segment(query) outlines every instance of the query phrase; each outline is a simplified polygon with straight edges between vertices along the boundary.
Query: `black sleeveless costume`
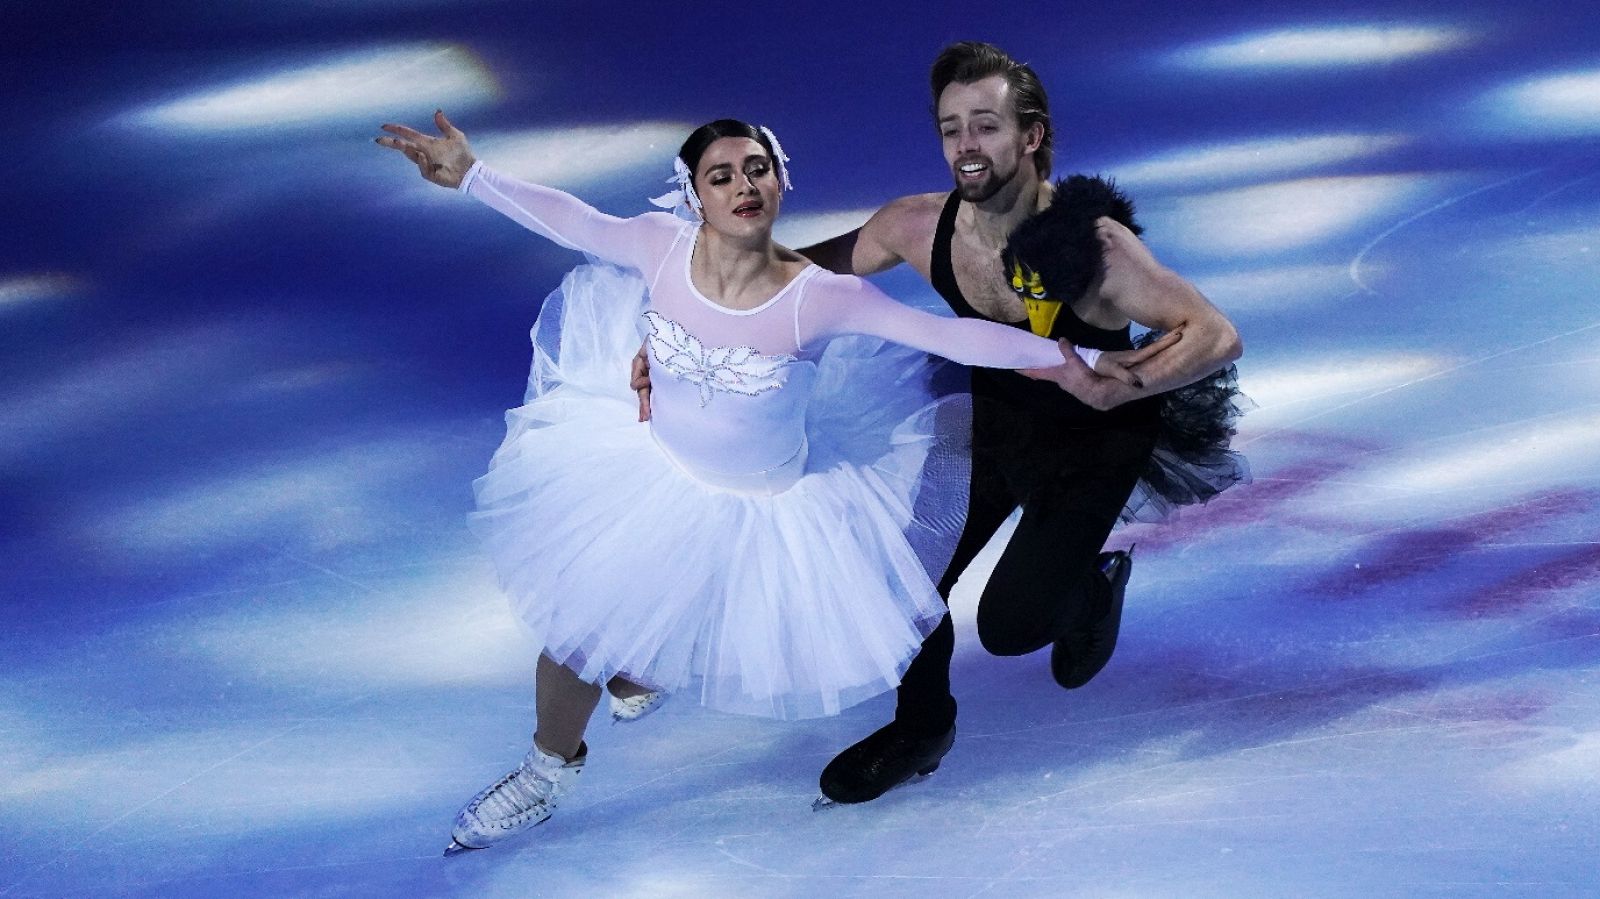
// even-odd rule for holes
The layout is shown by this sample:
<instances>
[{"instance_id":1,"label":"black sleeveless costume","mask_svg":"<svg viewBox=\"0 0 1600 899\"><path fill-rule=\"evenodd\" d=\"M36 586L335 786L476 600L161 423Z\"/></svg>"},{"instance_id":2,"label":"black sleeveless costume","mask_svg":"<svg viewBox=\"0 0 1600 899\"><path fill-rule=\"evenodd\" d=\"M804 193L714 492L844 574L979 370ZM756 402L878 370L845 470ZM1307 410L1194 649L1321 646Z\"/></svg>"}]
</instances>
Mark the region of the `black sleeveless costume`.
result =
<instances>
[{"instance_id":1,"label":"black sleeveless costume","mask_svg":"<svg viewBox=\"0 0 1600 899\"><path fill-rule=\"evenodd\" d=\"M1017 506L1023 514L981 596L977 617L980 639L989 653L1016 656L1032 652L1104 615L1110 599L1109 585L1094 563L1151 458L1161 423L1161 397L1148 397L1105 411L1094 410L1051 383L1032 380L1010 370L972 369L973 445L971 496L967 523L938 591L947 599L954 582ZM949 668L954 646L953 629L947 615L910 665L899 688L896 721L910 732L944 734L955 722L956 706L950 691ZM985 318L965 300L955 278L950 251L960 196L952 192L933 236L931 283L959 317ZM1101 350L1131 350L1130 329L1106 330L1087 325L1066 305L1061 309L1050 336ZM1027 329L1027 321L1006 323Z\"/></svg>"}]
</instances>

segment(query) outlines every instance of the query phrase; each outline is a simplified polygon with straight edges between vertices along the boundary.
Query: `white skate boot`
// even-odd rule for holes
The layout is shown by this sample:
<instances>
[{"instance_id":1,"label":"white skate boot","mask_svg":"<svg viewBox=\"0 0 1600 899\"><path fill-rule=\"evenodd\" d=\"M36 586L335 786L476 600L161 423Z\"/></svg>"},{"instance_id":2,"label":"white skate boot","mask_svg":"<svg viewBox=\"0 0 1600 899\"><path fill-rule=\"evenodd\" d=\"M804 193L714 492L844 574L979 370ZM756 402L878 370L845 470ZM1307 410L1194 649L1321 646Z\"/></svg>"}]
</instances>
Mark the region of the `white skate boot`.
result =
<instances>
[{"instance_id":1,"label":"white skate boot","mask_svg":"<svg viewBox=\"0 0 1600 899\"><path fill-rule=\"evenodd\" d=\"M569 789L586 762L587 746L580 744L577 756L570 762L541 750L536 744L531 748L519 767L479 793L457 814L453 825L452 840L444 853L447 857L471 850L485 848L544 822L553 812L561 796Z\"/></svg>"}]
</instances>

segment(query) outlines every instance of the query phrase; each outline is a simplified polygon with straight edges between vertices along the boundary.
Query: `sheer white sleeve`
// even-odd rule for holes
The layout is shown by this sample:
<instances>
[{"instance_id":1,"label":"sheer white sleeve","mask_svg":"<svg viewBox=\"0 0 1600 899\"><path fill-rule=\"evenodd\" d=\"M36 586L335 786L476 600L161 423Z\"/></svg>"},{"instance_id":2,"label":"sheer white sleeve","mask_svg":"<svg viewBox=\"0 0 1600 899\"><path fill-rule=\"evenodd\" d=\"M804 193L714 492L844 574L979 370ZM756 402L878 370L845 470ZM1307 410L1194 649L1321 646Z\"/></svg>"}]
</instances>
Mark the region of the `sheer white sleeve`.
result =
<instances>
[{"instance_id":1,"label":"sheer white sleeve","mask_svg":"<svg viewBox=\"0 0 1600 899\"><path fill-rule=\"evenodd\" d=\"M643 271L664 254L680 228L681 220L667 213L648 213L630 218L621 218L602 213L566 192L519 180L488 167L480 160L469 169L457 190L486 204L527 228L565 247L578 250L619 265Z\"/></svg>"},{"instance_id":2,"label":"sheer white sleeve","mask_svg":"<svg viewBox=\"0 0 1600 899\"><path fill-rule=\"evenodd\" d=\"M826 275L815 278L807 287L802 308L797 312L796 337L801 346L809 349L836 336L848 334L869 335L929 352L966 365L994 368L1050 368L1061 364L1062 358L1056 342L1004 324L969 318L949 318L917 310L895 301L864 280L848 276ZM1092 367L1100 351L1077 348L1079 356Z\"/></svg>"}]
</instances>

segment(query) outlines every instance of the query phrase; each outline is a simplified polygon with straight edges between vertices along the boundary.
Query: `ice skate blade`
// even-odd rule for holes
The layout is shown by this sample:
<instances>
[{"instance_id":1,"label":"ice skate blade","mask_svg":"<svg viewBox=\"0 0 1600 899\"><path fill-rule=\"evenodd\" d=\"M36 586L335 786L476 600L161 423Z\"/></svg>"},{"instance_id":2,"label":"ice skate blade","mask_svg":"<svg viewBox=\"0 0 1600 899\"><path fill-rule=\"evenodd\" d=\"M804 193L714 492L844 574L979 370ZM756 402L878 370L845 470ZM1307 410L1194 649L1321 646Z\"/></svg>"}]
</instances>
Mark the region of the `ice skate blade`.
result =
<instances>
[{"instance_id":1,"label":"ice skate blade","mask_svg":"<svg viewBox=\"0 0 1600 899\"><path fill-rule=\"evenodd\" d=\"M453 838L450 843L443 852L443 856L447 858L470 852L477 851L485 847L472 847L461 844Z\"/></svg>"},{"instance_id":2,"label":"ice skate blade","mask_svg":"<svg viewBox=\"0 0 1600 899\"><path fill-rule=\"evenodd\" d=\"M821 811L837 807L853 805L864 805L874 800L852 803L842 803L828 797L824 794L817 797L813 802L811 807L813 812ZM931 777L938 766L937 762L931 768L917 773L886 791L879 798L907 786L921 782Z\"/></svg>"}]
</instances>

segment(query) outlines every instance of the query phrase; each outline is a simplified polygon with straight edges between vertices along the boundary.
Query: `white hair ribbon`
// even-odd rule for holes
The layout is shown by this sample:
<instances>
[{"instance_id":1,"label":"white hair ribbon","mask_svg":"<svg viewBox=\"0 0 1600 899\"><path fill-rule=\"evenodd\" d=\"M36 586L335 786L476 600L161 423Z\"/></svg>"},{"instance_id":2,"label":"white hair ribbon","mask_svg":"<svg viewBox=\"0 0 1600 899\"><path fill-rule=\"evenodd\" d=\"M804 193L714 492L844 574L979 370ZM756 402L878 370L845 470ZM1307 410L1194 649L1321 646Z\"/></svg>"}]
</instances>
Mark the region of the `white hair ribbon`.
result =
<instances>
[{"instance_id":1,"label":"white hair ribbon","mask_svg":"<svg viewBox=\"0 0 1600 899\"><path fill-rule=\"evenodd\" d=\"M757 128L767 139L771 146L775 159L775 165L779 173L781 185L784 190L793 190L789 172L789 159L775 135L767 126L762 125Z\"/></svg>"},{"instance_id":2,"label":"white hair ribbon","mask_svg":"<svg viewBox=\"0 0 1600 899\"><path fill-rule=\"evenodd\" d=\"M657 207L670 210L686 204L697 212L701 210L701 203L693 187L692 174L682 159L676 155L673 160L674 166L674 174L666 180L670 183L676 183L678 188L660 196L652 198L650 202Z\"/></svg>"}]
</instances>

